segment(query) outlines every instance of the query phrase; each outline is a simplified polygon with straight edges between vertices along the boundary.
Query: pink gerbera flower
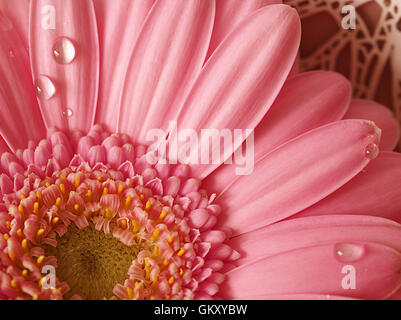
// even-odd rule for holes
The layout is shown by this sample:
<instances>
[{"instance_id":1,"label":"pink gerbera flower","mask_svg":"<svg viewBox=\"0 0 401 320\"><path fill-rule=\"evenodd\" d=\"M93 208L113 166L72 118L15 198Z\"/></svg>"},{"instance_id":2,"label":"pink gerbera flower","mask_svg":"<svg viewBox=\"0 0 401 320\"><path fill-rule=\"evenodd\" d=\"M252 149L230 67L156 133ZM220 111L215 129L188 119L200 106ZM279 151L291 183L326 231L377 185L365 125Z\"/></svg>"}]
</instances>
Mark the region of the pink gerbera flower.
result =
<instances>
[{"instance_id":1,"label":"pink gerbera flower","mask_svg":"<svg viewBox=\"0 0 401 320\"><path fill-rule=\"evenodd\" d=\"M381 149L391 150L398 140L399 128L385 108L367 101L350 101L350 86L342 76L333 73L313 72L288 77L296 58L300 37L300 26L296 11L273 0L253 1L82 0L78 1L51 0L0 2L0 139L1 162L0 193L0 299L176 299L237 298L387 298L401 287L401 225L378 216L399 220L401 155L390 152L379 154L380 129L370 120L340 120L346 118L367 118L384 127ZM169 120L176 120L180 127L199 131L204 128L233 129L255 129L255 166L252 174L236 176L233 165L197 164L149 163L147 133L154 128L167 129ZM344 290L341 270L344 265L352 265L356 270L358 284L354 290ZM232 150L247 142L245 135L232 142ZM24 26L29 12L29 32ZM201 142L194 146L202 153Z\"/></svg>"}]
</instances>

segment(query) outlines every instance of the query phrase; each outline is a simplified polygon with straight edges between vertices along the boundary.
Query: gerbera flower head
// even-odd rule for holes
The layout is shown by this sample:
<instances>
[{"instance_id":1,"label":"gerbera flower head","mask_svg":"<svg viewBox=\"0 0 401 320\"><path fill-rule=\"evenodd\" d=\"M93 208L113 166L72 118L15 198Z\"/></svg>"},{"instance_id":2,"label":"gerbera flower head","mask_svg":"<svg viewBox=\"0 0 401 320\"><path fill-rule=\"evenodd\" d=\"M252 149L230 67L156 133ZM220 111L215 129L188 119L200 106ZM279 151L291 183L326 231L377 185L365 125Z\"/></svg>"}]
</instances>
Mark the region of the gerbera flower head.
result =
<instances>
[{"instance_id":1,"label":"gerbera flower head","mask_svg":"<svg viewBox=\"0 0 401 320\"><path fill-rule=\"evenodd\" d=\"M357 261L368 244L338 244L342 234L336 229L324 245L304 235L298 246L293 242L286 247L290 253L264 262L277 251L267 252L265 229L271 224L307 209L333 193L353 178L378 156L381 131L372 121L343 119L350 105L350 86L343 77L333 73L317 72L295 75L287 80L296 58L300 37L300 26L296 11L275 1L150 1L90 1L32 0L13 7L1 2L0 82L1 162L0 191L0 299L197 299L217 297L218 290L225 298L258 297L298 294L314 297L343 294L337 281L320 281L336 270L330 259ZM233 129L255 129L255 166L253 174L237 176L232 166L222 166L227 154L217 162L199 164L195 158L217 152L203 149L204 139L195 142L187 164L158 161L151 164L148 131L155 128L167 130L169 120L176 120L180 127L200 132L204 128ZM359 268L364 270L384 266L382 289L374 292L367 287L373 275L365 271L363 284L355 294L364 297L387 297L400 287L397 271L399 254L393 249L375 244L367 261L362 259ZM305 267L318 268L320 259L326 261L318 285L307 286L295 269L289 268L284 280L258 282L257 278L275 274L281 265L292 265L305 256ZM391 116L380 110L370 118L386 125L385 146L392 149L400 133ZM328 220L304 217L281 225L285 236L307 223L326 232ZM231 154L254 137L245 134L230 142ZM342 224L365 227L366 219L343 216ZM359 241L377 240L376 234L370 229ZM20 23L29 11L29 31ZM162 137L166 145L171 145L171 131ZM385 224L384 219L372 219L372 224ZM300 277L295 284L287 281L291 276ZM354 108L353 116L364 113ZM255 244L255 235L262 241ZM29 55L26 49L29 37Z\"/></svg>"}]
</instances>

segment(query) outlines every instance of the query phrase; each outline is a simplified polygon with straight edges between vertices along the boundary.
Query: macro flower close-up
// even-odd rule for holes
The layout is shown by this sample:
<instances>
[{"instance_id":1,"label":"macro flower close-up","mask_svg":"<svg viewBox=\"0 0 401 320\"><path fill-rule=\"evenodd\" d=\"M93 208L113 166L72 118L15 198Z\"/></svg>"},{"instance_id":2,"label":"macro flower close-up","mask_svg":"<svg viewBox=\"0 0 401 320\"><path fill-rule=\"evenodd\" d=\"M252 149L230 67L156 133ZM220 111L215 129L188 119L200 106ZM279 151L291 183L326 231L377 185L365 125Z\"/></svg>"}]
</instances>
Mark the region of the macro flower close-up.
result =
<instances>
[{"instance_id":1,"label":"macro flower close-up","mask_svg":"<svg viewBox=\"0 0 401 320\"><path fill-rule=\"evenodd\" d=\"M158 300L241 299L264 300L399 299L401 284L401 154L396 151L401 127L390 110L377 102L352 97L352 85L346 77L332 71L299 72L299 51L301 40L301 21L296 9L277 0L0 0L0 300L56 300L79 299Z\"/></svg>"}]
</instances>

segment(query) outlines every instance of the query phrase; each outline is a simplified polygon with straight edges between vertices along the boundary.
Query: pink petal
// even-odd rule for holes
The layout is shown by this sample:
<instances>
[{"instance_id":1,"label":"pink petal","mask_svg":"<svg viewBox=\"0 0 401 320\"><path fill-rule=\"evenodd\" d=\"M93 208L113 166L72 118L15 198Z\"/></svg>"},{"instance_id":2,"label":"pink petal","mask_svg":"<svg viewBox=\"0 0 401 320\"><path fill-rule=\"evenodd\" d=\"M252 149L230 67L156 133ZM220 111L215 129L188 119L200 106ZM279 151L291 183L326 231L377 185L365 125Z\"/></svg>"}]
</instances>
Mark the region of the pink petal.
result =
<instances>
[{"instance_id":1,"label":"pink petal","mask_svg":"<svg viewBox=\"0 0 401 320\"><path fill-rule=\"evenodd\" d=\"M2 13L0 13L0 29L2 37L0 43L0 133L11 149L25 148L30 140L39 140L45 136L45 129L41 115L37 104L33 88L29 64L29 59L27 51L15 28L6 22L7 17Z\"/></svg>"},{"instance_id":2,"label":"pink petal","mask_svg":"<svg viewBox=\"0 0 401 320\"><path fill-rule=\"evenodd\" d=\"M28 52L28 31L29 23L27 23L29 20L29 0L12 0L14 1L6 0L0 0L0 9L11 21L19 36L23 42L23 46Z\"/></svg>"},{"instance_id":3,"label":"pink petal","mask_svg":"<svg viewBox=\"0 0 401 320\"><path fill-rule=\"evenodd\" d=\"M30 6L30 52L34 78L37 85L40 77L46 77L53 83L55 90L54 95L48 99L44 98L38 99L47 127L56 127L62 130L71 129L77 129L88 132L92 125L94 120L97 97L99 70L99 50L96 19L92 1L88 0L70 1L56 0L52 2L55 12L55 30L49 24L50 29L43 28L43 24L48 20L42 13L42 8L49 3L45 0L33 0ZM64 64L57 62L55 58L55 43L64 40L73 46L66 48L67 56L60 52L59 57L73 58L72 62ZM42 87L42 92L51 92L50 85L45 83ZM75 56L71 53L75 47Z\"/></svg>"},{"instance_id":4,"label":"pink petal","mask_svg":"<svg viewBox=\"0 0 401 320\"><path fill-rule=\"evenodd\" d=\"M401 158L401 154L389 152L381 152L379 156L354 178L335 192L319 202L293 217L330 214L361 214L385 217L396 221L401 222Z\"/></svg>"},{"instance_id":5,"label":"pink petal","mask_svg":"<svg viewBox=\"0 0 401 320\"><path fill-rule=\"evenodd\" d=\"M180 130L190 128L200 133L201 129L252 129L260 122L279 92L290 70L296 55L300 37L300 23L296 11L288 6L280 5L271 5L257 11L240 23L236 29L226 38L206 64L181 110L177 122ZM219 163L207 165L193 165L191 168L194 175L200 178L205 177L224 161L222 152L216 151L222 155ZM232 143L235 150L246 137L236 137ZM190 164L200 163L198 157L193 155L189 160ZM200 146L210 139L206 138L200 140L198 146L200 156L202 150ZM216 141L217 136L212 139L212 146L217 146ZM206 150L206 157L216 150Z\"/></svg>"},{"instance_id":6,"label":"pink petal","mask_svg":"<svg viewBox=\"0 0 401 320\"><path fill-rule=\"evenodd\" d=\"M145 19L155 0L116 0L112 1L106 0L95 0L94 5L96 13L98 26L100 51L100 76L98 106L96 112L96 123L100 123L106 127L110 132L116 132L118 119L118 107L125 74L135 43Z\"/></svg>"},{"instance_id":7,"label":"pink petal","mask_svg":"<svg viewBox=\"0 0 401 320\"><path fill-rule=\"evenodd\" d=\"M119 130L130 135L142 143L148 142L146 136L149 130L155 128L165 128L170 120L175 119L178 109L200 71L207 51L213 24L215 5L214 1L195 0L191 1L176 1L162 0L155 3L146 20L139 36L129 63L121 99L121 107L118 126Z\"/></svg>"},{"instance_id":8,"label":"pink petal","mask_svg":"<svg viewBox=\"0 0 401 320\"><path fill-rule=\"evenodd\" d=\"M10 150L7 144L1 136L0 137L0 154L3 154L5 152L10 152Z\"/></svg>"},{"instance_id":9,"label":"pink petal","mask_svg":"<svg viewBox=\"0 0 401 320\"><path fill-rule=\"evenodd\" d=\"M264 258L250 264L242 266L227 273L227 279L220 288L220 294L227 298L243 298L248 296L309 293L318 294L343 295L356 298L369 299L384 299L396 291L401 285L401 275L399 271L401 266L401 254L388 246L366 242L361 242L356 244L338 244L330 243L301 248L270 257ZM342 285L343 278L347 275L341 272L346 265L350 265L355 269L356 281L355 289L345 290ZM345 257L339 255L338 248L345 248Z\"/></svg>"},{"instance_id":10,"label":"pink petal","mask_svg":"<svg viewBox=\"0 0 401 320\"><path fill-rule=\"evenodd\" d=\"M375 217L354 215L326 215L328 216L310 217L294 219L281 222L260 229L245 233L231 239L229 245L234 249L241 253L241 258L235 262L238 266L263 257L275 255L279 253L323 243L347 242L351 243L361 241L379 243L391 247L397 251L401 251L401 226L390 220ZM265 243L268 245L260 245L260 243Z\"/></svg>"},{"instance_id":11,"label":"pink petal","mask_svg":"<svg viewBox=\"0 0 401 320\"><path fill-rule=\"evenodd\" d=\"M367 100L354 99L351 103L350 107L348 111L344 117L346 119L364 119L374 121L378 127L382 129L382 135L380 143L380 150L386 150L391 151L396 147L400 137L400 126L397 120L393 116L392 112L387 108L375 102Z\"/></svg>"},{"instance_id":12,"label":"pink petal","mask_svg":"<svg viewBox=\"0 0 401 320\"><path fill-rule=\"evenodd\" d=\"M262 227L292 215L324 198L346 183L363 169L369 162L366 152L379 143L380 130L370 122L359 120L342 120L310 131L288 142L266 156L256 163L254 172L250 175L240 176L216 199L218 203L225 206L226 215L220 219L223 226L232 228L236 234Z\"/></svg>"},{"instance_id":13,"label":"pink petal","mask_svg":"<svg viewBox=\"0 0 401 320\"><path fill-rule=\"evenodd\" d=\"M236 0L220 0L216 2L216 15L213 30L212 36L209 47L207 58L208 59L218 46L229 33L245 18L252 13L258 9L263 7L267 5L283 3L281 0L254 0L250 1Z\"/></svg>"},{"instance_id":14,"label":"pink petal","mask_svg":"<svg viewBox=\"0 0 401 320\"><path fill-rule=\"evenodd\" d=\"M343 117L348 107L351 97L351 87L349 82L342 76L337 73L318 71L303 73L295 76L286 81L278 97L261 122L255 129L255 162L281 144L303 133L312 129L340 119ZM235 179L236 169L236 165L224 164L206 178L205 185L218 192L222 191L227 185Z\"/></svg>"}]
</instances>

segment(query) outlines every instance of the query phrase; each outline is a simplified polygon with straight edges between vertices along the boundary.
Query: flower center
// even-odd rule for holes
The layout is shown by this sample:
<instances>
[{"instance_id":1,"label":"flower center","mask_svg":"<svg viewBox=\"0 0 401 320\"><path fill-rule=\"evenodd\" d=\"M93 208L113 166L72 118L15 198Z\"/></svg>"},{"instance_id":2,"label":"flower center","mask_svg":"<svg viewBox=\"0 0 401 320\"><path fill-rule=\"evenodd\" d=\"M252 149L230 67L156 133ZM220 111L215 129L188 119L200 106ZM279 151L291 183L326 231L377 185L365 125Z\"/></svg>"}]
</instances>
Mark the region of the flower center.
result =
<instances>
[{"instance_id":1,"label":"flower center","mask_svg":"<svg viewBox=\"0 0 401 320\"><path fill-rule=\"evenodd\" d=\"M4 173L0 175L0 190L3 200L0 204L0 299L151 299L180 299L209 298L217 293L219 284L225 279L220 272L226 261L236 260L240 256L225 243L226 233L220 230L213 229L221 208L213 203L215 195L209 196L205 190L200 189L201 180L188 177L189 170L188 166L152 165L147 163L145 146L132 146L124 136L107 134L98 127L86 136L74 132L69 140L64 133L52 131L48 140L41 141L35 148L32 144L17 157L7 153L2 155L1 162ZM69 141L75 141L79 137L74 147ZM55 274L46 272L53 269Z\"/></svg>"},{"instance_id":2,"label":"flower center","mask_svg":"<svg viewBox=\"0 0 401 320\"><path fill-rule=\"evenodd\" d=\"M118 283L123 283L127 276L128 270L141 248L125 246L122 242L109 235L102 232L97 231L93 224L81 230L74 226L70 227L67 233L58 240L58 244L56 248L49 246L45 251L47 256L55 256L57 259L57 274L60 280L68 283L70 290L63 297L70 298L75 294L80 296L84 299L95 300L105 297L109 298L113 296L113 288Z\"/></svg>"}]
</instances>

